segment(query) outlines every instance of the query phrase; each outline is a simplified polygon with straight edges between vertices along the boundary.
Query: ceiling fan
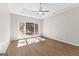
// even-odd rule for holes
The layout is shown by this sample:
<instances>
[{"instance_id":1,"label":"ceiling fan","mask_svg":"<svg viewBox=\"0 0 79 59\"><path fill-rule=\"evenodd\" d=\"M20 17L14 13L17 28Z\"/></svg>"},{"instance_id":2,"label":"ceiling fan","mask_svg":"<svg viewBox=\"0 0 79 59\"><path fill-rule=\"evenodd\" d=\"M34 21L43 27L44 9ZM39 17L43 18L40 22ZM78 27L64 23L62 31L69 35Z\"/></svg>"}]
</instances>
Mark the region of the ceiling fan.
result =
<instances>
[{"instance_id":1,"label":"ceiling fan","mask_svg":"<svg viewBox=\"0 0 79 59\"><path fill-rule=\"evenodd\" d=\"M34 13L39 16L47 16L49 12L51 15L52 13L55 14L57 13L53 10L53 13L52 10L44 9L43 10L43 5L42 7L43 3L38 4L40 5L38 10L32 10L24 8L21 10L21 12L26 13L26 11L30 11Z\"/></svg>"},{"instance_id":2,"label":"ceiling fan","mask_svg":"<svg viewBox=\"0 0 79 59\"><path fill-rule=\"evenodd\" d=\"M35 11L32 12L38 12L35 14L40 15L45 15L46 12L50 12L50 10L43 10L42 3L40 3L40 7L39 10Z\"/></svg>"}]
</instances>

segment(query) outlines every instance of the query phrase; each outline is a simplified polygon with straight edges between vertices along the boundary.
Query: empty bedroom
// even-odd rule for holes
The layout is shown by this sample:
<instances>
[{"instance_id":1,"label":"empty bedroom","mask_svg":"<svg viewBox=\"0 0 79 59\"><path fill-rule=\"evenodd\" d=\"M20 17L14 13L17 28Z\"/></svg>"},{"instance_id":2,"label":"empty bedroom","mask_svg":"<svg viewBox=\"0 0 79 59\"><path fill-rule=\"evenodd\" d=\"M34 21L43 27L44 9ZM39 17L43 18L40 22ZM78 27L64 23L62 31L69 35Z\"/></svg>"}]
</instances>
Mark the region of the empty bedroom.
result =
<instances>
[{"instance_id":1,"label":"empty bedroom","mask_svg":"<svg viewBox=\"0 0 79 59\"><path fill-rule=\"evenodd\" d=\"M0 55L3 56L79 56L79 3L0 3Z\"/></svg>"}]
</instances>

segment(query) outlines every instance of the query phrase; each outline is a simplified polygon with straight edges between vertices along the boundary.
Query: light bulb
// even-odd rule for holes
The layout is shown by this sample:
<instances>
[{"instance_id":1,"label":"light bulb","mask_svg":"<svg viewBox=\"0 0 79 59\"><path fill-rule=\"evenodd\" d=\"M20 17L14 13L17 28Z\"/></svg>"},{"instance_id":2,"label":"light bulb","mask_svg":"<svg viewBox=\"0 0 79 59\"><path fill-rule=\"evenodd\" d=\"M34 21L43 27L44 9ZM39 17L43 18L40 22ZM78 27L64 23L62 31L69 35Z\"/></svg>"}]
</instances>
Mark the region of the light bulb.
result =
<instances>
[{"instance_id":1,"label":"light bulb","mask_svg":"<svg viewBox=\"0 0 79 59\"><path fill-rule=\"evenodd\" d=\"M42 12L37 13L40 15L42 15Z\"/></svg>"}]
</instances>

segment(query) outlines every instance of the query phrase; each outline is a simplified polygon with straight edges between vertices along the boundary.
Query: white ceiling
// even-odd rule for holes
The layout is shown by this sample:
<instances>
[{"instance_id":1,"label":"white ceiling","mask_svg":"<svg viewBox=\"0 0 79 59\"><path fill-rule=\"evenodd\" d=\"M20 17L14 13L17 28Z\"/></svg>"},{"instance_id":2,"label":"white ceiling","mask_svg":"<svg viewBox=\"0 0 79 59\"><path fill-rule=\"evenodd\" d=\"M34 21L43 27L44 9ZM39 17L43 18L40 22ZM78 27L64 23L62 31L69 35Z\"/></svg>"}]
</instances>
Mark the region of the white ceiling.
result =
<instances>
[{"instance_id":1,"label":"white ceiling","mask_svg":"<svg viewBox=\"0 0 79 59\"><path fill-rule=\"evenodd\" d=\"M9 3L8 5L11 13L13 13L26 16L35 18L42 19L48 17L53 16L57 14L66 10L68 10L72 8L77 7L79 6L79 4L75 3L44 3L43 2L42 7L45 11L46 8L46 10L50 10L50 12L48 14L47 12L45 16L40 16L35 13L37 12L33 12L31 11L39 10L39 5L40 7L39 3ZM54 13L55 12L57 13Z\"/></svg>"}]
</instances>

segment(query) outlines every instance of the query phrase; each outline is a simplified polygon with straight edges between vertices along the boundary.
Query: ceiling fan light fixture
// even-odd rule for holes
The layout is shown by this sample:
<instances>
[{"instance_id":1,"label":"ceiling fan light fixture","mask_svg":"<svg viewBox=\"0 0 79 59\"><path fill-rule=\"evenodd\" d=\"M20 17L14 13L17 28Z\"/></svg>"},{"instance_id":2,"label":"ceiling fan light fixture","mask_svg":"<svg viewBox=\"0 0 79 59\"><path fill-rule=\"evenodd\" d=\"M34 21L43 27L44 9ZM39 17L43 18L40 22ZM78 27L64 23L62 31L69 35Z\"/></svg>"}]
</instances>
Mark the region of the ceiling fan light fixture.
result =
<instances>
[{"instance_id":1,"label":"ceiling fan light fixture","mask_svg":"<svg viewBox=\"0 0 79 59\"><path fill-rule=\"evenodd\" d=\"M43 12L38 12L37 15L45 15L45 13Z\"/></svg>"},{"instance_id":2,"label":"ceiling fan light fixture","mask_svg":"<svg viewBox=\"0 0 79 59\"><path fill-rule=\"evenodd\" d=\"M42 15L42 12L38 12L39 15Z\"/></svg>"},{"instance_id":3,"label":"ceiling fan light fixture","mask_svg":"<svg viewBox=\"0 0 79 59\"><path fill-rule=\"evenodd\" d=\"M31 12L35 12L37 16L45 16L49 15L50 11L52 13L51 11L53 11L48 9L42 8L45 6L41 6L44 4L42 3L38 4L40 5L38 10L34 10ZM55 14L54 12L53 14Z\"/></svg>"}]
</instances>

